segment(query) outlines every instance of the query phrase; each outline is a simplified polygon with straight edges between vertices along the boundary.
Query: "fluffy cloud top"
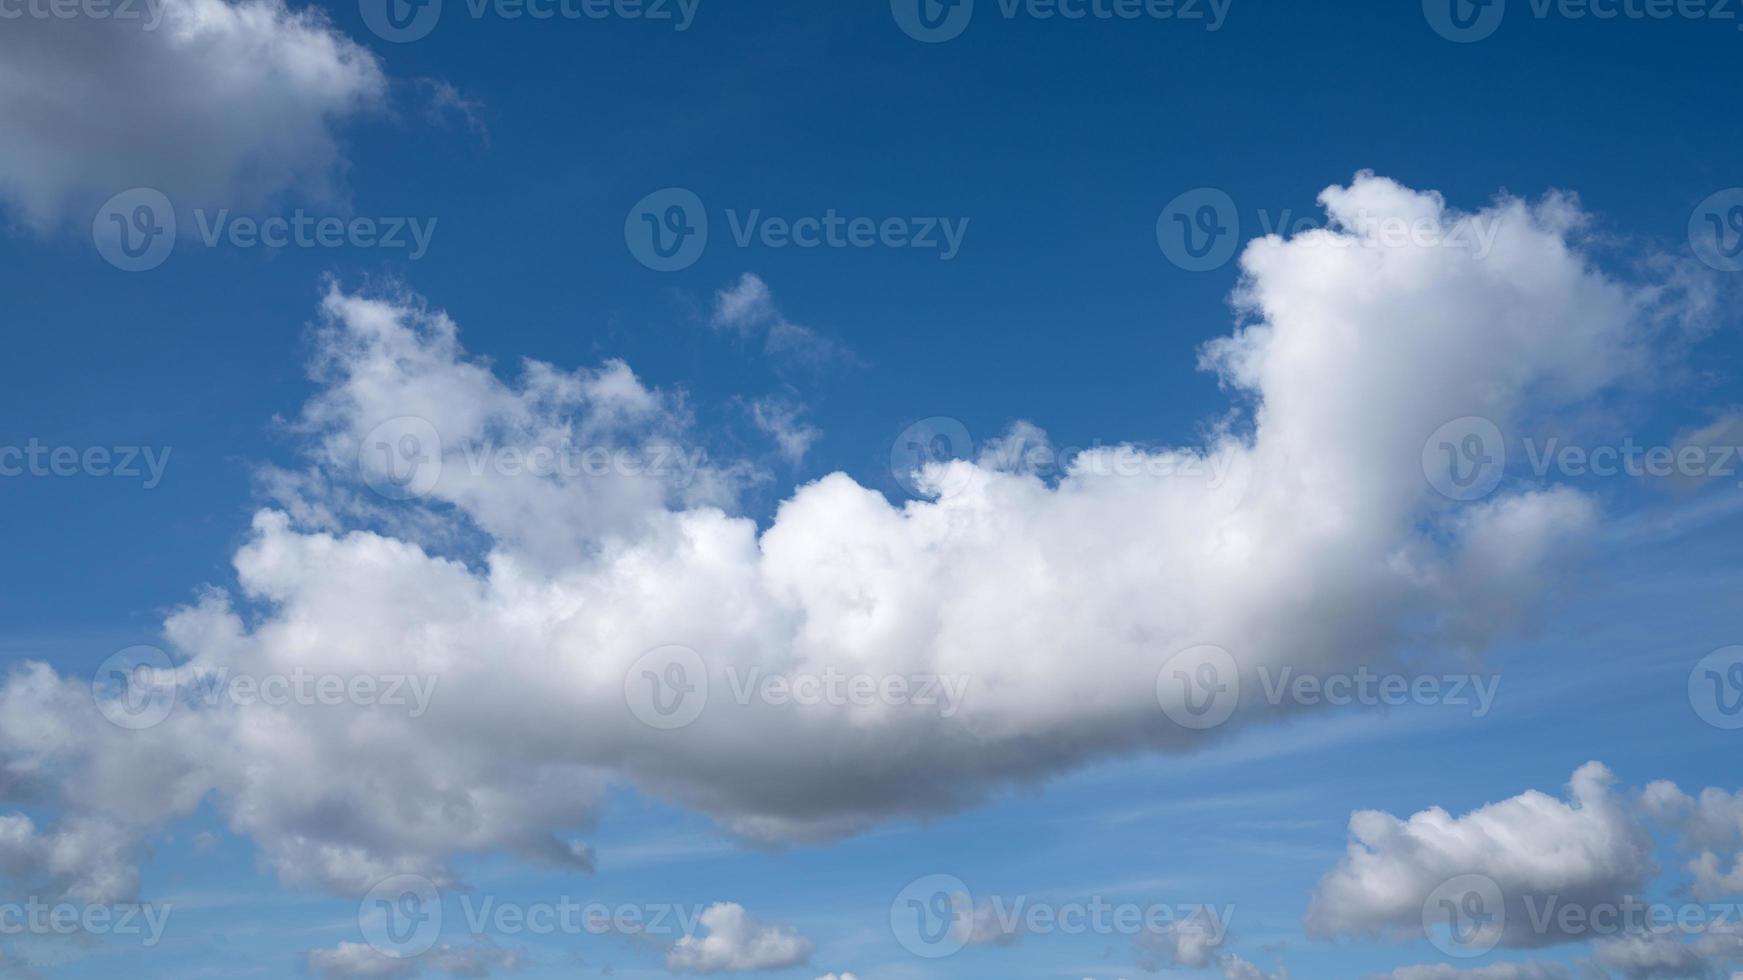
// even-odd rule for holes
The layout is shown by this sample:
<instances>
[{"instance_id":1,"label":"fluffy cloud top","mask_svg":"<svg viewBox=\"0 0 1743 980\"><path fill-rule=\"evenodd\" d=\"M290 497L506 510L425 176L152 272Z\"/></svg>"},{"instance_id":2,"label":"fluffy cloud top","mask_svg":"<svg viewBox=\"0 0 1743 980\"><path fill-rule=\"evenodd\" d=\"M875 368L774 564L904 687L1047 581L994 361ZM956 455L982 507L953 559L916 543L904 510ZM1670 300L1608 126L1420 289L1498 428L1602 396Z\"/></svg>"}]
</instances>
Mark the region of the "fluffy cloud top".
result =
<instances>
[{"instance_id":1,"label":"fluffy cloud top","mask_svg":"<svg viewBox=\"0 0 1743 980\"><path fill-rule=\"evenodd\" d=\"M1158 705L1157 676L1174 652L1207 643L1226 648L1245 688L1259 691L1258 670L1289 665L1301 673L1411 664L1404 650L1475 651L1527 618L1596 518L1595 504L1574 490L1508 486L1481 503L1457 504L1432 491L1422 471L1423 441L1448 419L1484 414L1503 426L1597 397L1643 362L1666 314L1658 284L1626 284L1597 271L1578 249L1579 214L1568 201L1500 201L1480 216L1496 234L1489 253L1369 237L1361 218L1384 214L1454 229L1472 221L1439 199L1366 174L1324 195L1330 229L1252 243L1244 258L1240 329L1206 348L1205 361L1254 412L1249 432L1231 423L1201 448L1102 447L1049 478L989 459L926 466L920 478L938 497L898 504L840 472L795 489L766 528L732 510L743 467L704 461L684 397L647 388L621 361L576 371L529 361L510 379L464 352L455 323L409 298L329 294L317 340L317 394L294 427L309 449L306 470L270 475L280 503L259 513L234 560L240 594L212 591L167 621L183 691L221 674L428 678L437 686L424 714L380 707L185 703L156 727L128 732L98 723L86 684L33 666L0 690L25 727L0 720L0 773L61 787L70 816L144 827L189 812L208 795L286 880L355 892L394 872L447 880L451 855L494 850L584 868L571 834L590 825L612 780L706 812L730 832L763 841L824 840L892 820L971 806L1006 786L1128 751L1186 751L1278 712L1251 697L1213 734L1178 726ZM1577 836L1606 819L1601 776L1582 770L1585 811L1533 796L1476 819L1360 817L1361 853L1328 882L1320 925L1335 930L1389 926L1402 914L1415 880L1477 849L1464 839L1498 821L1543 817L1574 836L1533 856L1546 879L1609 887L1581 867L1628 843ZM912 697L848 705L740 695L747 679L834 675L965 682L951 711ZM645 681L644 654L687 647L697 668L679 687L710 692L691 725L658 728L629 709L626 692ZM720 299L723 323L765 325L777 315L762 284L748 280ZM1366 870L1396 865L1412 876L1401 886Z\"/></svg>"},{"instance_id":2,"label":"fluffy cloud top","mask_svg":"<svg viewBox=\"0 0 1743 980\"><path fill-rule=\"evenodd\" d=\"M316 197L327 196L340 156L334 133L335 125L383 100L386 81L373 55L338 32L313 8L293 10L280 0L151 0L133 7L139 18L26 17L9 20L0 36L0 131L0 201L10 204L25 223L46 227L72 212L84 221L106 197L136 186L154 187L180 206L247 207L281 191L297 190Z\"/></svg>"},{"instance_id":3,"label":"fluffy cloud top","mask_svg":"<svg viewBox=\"0 0 1743 980\"><path fill-rule=\"evenodd\" d=\"M666 959L668 970L706 973L782 969L807 963L813 951L813 944L791 927L761 922L751 917L742 906L732 903L717 903L704 910L699 920L706 935L681 937L669 950Z\"/></svg>"},{"instance_id":4,"label":"fluffy cloud top","mask_svg":"<svg viewBox=\"0 0 1743 980\"><path fill-rule=\"evenodd\" d=\"M1535 947L1582 937L1559 932L1560 920L1531 913L1550 901L1587 908L1637 895L1658 871L1653 858L1653 841L1629 802L1612 792L1613 775L1596 762L1581 767L1571 778L1569 802L1533 790L1456 818L1436 806L1403 820L1378 811L1362 811L1351 816L1349 852L1344 861L1321 881L1306 918L1309 931L1322 935L1345 933L1398 935L1421 934L1424 905L1441 884L1464 875L1483 875L1498 885L1505 908L1499 941L1507 946Z\"/></svg>"}]
</instances>

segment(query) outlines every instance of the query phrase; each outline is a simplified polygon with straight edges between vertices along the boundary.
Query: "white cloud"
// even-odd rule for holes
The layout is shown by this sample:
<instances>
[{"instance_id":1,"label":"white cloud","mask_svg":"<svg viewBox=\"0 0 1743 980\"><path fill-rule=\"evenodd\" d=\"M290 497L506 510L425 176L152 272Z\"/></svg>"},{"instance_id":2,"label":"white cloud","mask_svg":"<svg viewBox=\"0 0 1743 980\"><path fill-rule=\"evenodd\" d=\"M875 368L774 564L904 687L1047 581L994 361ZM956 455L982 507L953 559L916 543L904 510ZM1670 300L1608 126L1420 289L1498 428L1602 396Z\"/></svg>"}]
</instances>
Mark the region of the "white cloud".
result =
<instances>
[{"instance_id":1,"label":"white cloud","mask_svg":"<svg viewBox=\"0 0 1743 980\"><path fill-rule=\"evenodd\" d=\"M801 461L812 445L823 434L817 428L802 421L803 407L784 399L757 399L751 403L752 418L758 428L773 438L781 454L788 462L796 464Z\"/></svg>"},{"instance_id":2,"label":"white cloud","mask_svg":"<svg viewBox=\"0 0 1743 980\"><path fill-rule=\"evenodd\" d=\"M813 944L791 927L761 922L751 917L742 906L732 903L716 903L703 912L700 921L707 935L682 937L667 951L666 966L673 971L706 973L781 969L807 963L813 951Z\"/></svg>"},{"instance_id":3,"label":"white cloud","mask_svg":"<svg viewBox=\"0 0 1743 980\"><path fill-rule=\"evenodd\" d=\"M1005 787L1129 751L1184 751L1277 714L1255 696L1211 734L1177 726L1158 707L1155 679L1172 653L1208 642L1226 648L1248 690L1259 691L1258 670L1288 664L1300 672L1414 664L1403 650L1474 653L1533 614L1561 563L1597 520L1595 504L1572 490L1506 486L1484 503L1463 506L1436 495L1422 475L1423 441L1446 420L1482 413L1505 425L1597 397L1640 364L1665 312L1655 284L1631 285L1601 275L1579 251L1568 202L1502 201L1484 214L1499 229L1488 256L1331 230L1253 243L1244 260L1240 330L1206 349L1206 363L1256 411L1250 435L1225 426L1204 448L1094 450L1054 482L984 461L928 468L923 479L961 492L897 505L840 472L795 489L766 528L731 512L743 467L698 461L692 412L681 395L650 389L621 361L575 372L529 360L508 381L462 348L455 323L411 298L329 294L316 344L317 394L291 429L308 447L307 469L270 474L282 501L258 514L234 561L240 593L211 592L167 621L185 681L217 673L410 675L438 681L427 713L190 703L147 731L122 731L98 722L85 683L33 666L0 687L0 774L59 787L70 811L140 827L191 813L206 793L286 881L357 892L390 873L418 872L446 882L452 855L501 850L579 868L588 864L564 841L596 817L613 780L707 813L732 833L766 841L826 840L891 820L970 807ZM846 706L735 700L732 680L753 669L778 677L835 672L968 679L956 711L910 702ZM713 692L694 725L669 731L647 726L625 706L625 680L641 655L677 643L695 650ZM1366 175L1324 196L1335 221L1362 210L1464 222L1436 197ZM403 503L371 494L409 446L393 420L416 416L440 441L411 444L412 455L441 462ZM675 464L531 473L501 457L571 459L595 450L636 463L675 446ZM767 288L750 276L719 301L722 324L768 321ZM1394 920L1402 898L1356 894L1333 928ZM1365 815L1382 845L1403 832ZM1561 820L1558 802L1519 803Z\"/></svg>"},{"instance_id":4,"label":"white cloud","mask_svg":"<svg viewBox=\"0 0 1743 980\"><path fill-rule=\"evenodd\" d=\"M1681 832L1683 846L1697 852L1685 867L1694 877L1692 889L1696 896L1707 899L1743 893L1743 791L1732 793L1716 788L1706 788L1697 798L1688 796L1672 783L1661 781L1648 785L1642 801L1649 813Z\"/></svg>"},{"instance_id":5,"label":"white cloud","mask_svg":"<svg viewBox=\"0 0 1743 980\"><path fill-rule=\"evenodd\" d=\"M9 20L0 37L0 131L0 197L27 224L45 228L70 214L87 223L100 202L121 191L141 185L165 192L178 207L249 207L289 189L317 198L330 197L341 159L335 128L344 121L383 102L387 82L371 53L340 34L313 7L293 11L281 0L151 0L135 7L142 19L31 17Z\"/></svg>"},{"instance_id":6,"label":"white cloud","mask_svg":"<svg viewBox=\"0 0 1743 980\"><path fill-rule=\"evenodd\" d=\"M1498 940L1503 945L1528 948L1589 937L1563 932L1560 918L1540 911L1561 904L1589 909L1600 904L1617 904L1637 893L1657 874L1652 840L1628 801L1612 792L1613 776L1602 764L1588 763L1573 774L1567 803L1534 790L1455 818L1436 806L1403 820L1375 810L1352 814L1348 857L1321 880L1306 917L1311 934L1363 934L1402 937L1422 935L1423 907L1438 886L1464 875L1484 875L1498 886L1505 910Z\"/></svg>"},{"instance_id":7,"label":"white cloud","mask_svg":"<svg viewBox=\"0 0 1743 980\"><path fill-rule=\"evenodd\" d=\"M833 365L855 365L859 360L850 350L806 327L789 320L778 308L766 283L757 274L745 273L732 287L717 292L709 322L715 329L730 331L744 338L762 337L766 354L780 363L818 370Z\"/></svg>"}]
</instances>

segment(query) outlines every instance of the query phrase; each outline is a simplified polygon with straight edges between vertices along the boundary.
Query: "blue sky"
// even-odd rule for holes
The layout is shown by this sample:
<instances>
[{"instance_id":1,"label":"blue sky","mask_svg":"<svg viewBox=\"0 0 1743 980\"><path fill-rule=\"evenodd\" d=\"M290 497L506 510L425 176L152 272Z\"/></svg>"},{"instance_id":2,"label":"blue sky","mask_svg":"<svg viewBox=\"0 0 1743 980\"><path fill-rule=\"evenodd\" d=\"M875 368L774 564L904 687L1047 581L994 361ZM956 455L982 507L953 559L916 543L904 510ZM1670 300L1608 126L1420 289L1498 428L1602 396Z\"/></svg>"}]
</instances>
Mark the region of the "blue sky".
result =
<instances>
[{"instance_id":1,"label":"blue sky","mask_svg":"<svg viewBox=\"0 0 1743 980\"><path fill-rule=\"evenodd\" d=\"M1743 146L1730 106L1742 20L1722 4L1404 3L1345 9L1254 0L1176 5L960 3L585 6L545 19L446 0L402 41L373 5L161 0L131 19L89 0L56 14L20 2L1 28L0 256L10 282L0 414L0 878L9 901L170 910L158 943L100 931L0 933L0 968L25 976L671 976L1358 978L1732 977L1743 965L1719 916L1743 888L1733 695L1743 696L1736 555L1743 419L1736 309L1743 221ZM966 683L961 705L731 703L734 682L828 672ZM293 673L433 679L427 715L371 703L244 705L210 685ZM1264 694L1283 668L1324 680L1361 671L1495 685L1493 703L1348 704ZM1098 899L1136 910L1230 909L1226 934L1200 949L1190 929L997 929L1000 905L1074 910ZM566 900L689 915L692 935L467 927L480 903L536 910ZM1703 918L1678 941L1519 925L1536 899L1594 907L1632 894ZM1498 884L1510 926L1461 946L1423 930L1436 884L1467 872ZM440 892L442 932L415 955L369 920L372 885L407 874ZM115 723L91 676L141 645L174 714L136 730ZM903 943L904 888L942 874L960 881L949 956ZM701 721L662 731L635 694L641 674L711 682ZM1176 666L1241 687L1227 721L1195 729L1165 691ZM640 232L703 221L707 243L663 269ZM1686 474L1603 467L1633 449L1699 452ZM1346 854L1357 810L1406 820ZM250 238L275 218L308 226L280 248ZM143 261L114 249L174 217ZM1474 490L1435 468L1443 458L1494 477ZM838 220L836 243L802 248L791 235ZM580 471L522 473L535 449Z\"/></svg>"}]
</instances>

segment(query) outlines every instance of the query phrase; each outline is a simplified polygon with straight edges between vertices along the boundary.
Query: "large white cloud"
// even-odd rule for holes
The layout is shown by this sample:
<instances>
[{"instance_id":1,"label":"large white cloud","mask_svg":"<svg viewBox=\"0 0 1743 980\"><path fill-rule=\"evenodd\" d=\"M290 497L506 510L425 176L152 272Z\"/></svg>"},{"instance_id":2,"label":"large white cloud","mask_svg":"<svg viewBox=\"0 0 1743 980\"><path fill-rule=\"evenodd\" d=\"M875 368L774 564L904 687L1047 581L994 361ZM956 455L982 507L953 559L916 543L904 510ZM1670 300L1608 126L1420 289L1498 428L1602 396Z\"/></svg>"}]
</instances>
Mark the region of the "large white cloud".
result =
<instances>
[{"instance_id":1,"label":"large white cloud","mask_svg":"<svg viewBox=\"0 0 1743 980\"><path fill-rule=\"evenodd\" d=\"M229 674L409 675L438 683L426 711L189 703L144 731L100 730L81 682L32 667L0 692L54 737L0 728L0 768L9 783L58 786L71 813L139 826L174 818L208 794L286 880L354 891L391 872L417 871L443 882L452 854L505 849L535 860L585 868L584 833L613 779L706 812L732 833L774 841L831 839L884 821L971 806L1003 787L1132 750L1187 751L1217 735L1177 725L1158 705L1156 677L1174 652L1205 643L1225 648L1250 692L1262 667L1311 672L1415 664L1402 650L1470 653L1530 617L1562 559L1596 521L1596 505L1573 490L1510 485L1478 504L1441 498L1423 477L1423 441L1447 420L1480 413L1505 426L1593 398L1643 364L1667 311L1658 283L1626 284L1596 270L1578 248L1579 212L1566 200L1498 202L1480 217L1497 231L1489 253L1367 236L1356 220L1379 214L1455 227L1471 221L1432 195L1367 175L1325 193L1332 229L1253 242L1243 259L1240 330L1206 348L1207 363L1254 413L1196 449L1097 449L1054 480L986 457L925 469L938 498L897 504L839 472L795 489L766 528L732 511L737 488L759 475L693 454L704 443L682 394L650 390L621 362L575 372L528 361L511 381L464 352L454 323L405 297L328 295L314 373L321 389L294 426L310 450L307 470L267 474L280 503L259 513L235 560L239 593L210 592L167 622L184 685ZM966 683L948 709L907 696L844 704L736 696L757 671L781 681L834 674ZM625 704L649 651L688 647L710 693L693 725L649 726ZM1278 711L1252 696L1218 732L1258 723ZM545 465L605 449L602 468ZM1385 901L1347 924L1396 913ZM409 458L442 463L400 474Z\"/></svg>"},{"instance_id":2,"label":"large white cloud","mask_svg":"<svg viewBox=\"0 0 1743 980\"><path fill-rule=\"evenodd\" d=\"M291 9L281 0L148 0L128 5L137 17L24 17L8 20L0 40L0 198L28 225L48 226L72 214L88 222L98 203L121 191L141 185L163 191L179 207L247 208L289 189L318 198L329 197L341 158L334 128L347 118L382 103L388 85L374 56L335 30L315 8Z\"/></svg>"}]
</instances>

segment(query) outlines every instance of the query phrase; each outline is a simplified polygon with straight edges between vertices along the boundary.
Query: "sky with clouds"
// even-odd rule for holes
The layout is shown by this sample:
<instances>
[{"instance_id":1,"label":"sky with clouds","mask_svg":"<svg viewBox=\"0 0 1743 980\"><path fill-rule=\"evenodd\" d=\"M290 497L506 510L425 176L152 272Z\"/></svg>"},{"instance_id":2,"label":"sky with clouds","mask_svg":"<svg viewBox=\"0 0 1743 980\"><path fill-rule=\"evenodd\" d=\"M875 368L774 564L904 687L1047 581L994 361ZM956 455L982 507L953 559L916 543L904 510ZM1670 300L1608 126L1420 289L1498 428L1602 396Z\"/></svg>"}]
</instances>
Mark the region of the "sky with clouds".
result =
<instances>
[{"instance_id":1,"label":"sky with clouds","mask_svg":"<svg viewBox=\"0 0 1743 980\"><path fill-rule=\"evenodd\" d=\"M0 260L7 282L0 443L0 977L666 977L1314 980L1739 980L1743 968L1743 619L1736 545L1743 540L1743 143L1730 108L1743 16L1719 0L1435 0L1343 9L1260 0L907 0L714 6L703 0L0 0Z\"/></svg>"}]
</instances>

